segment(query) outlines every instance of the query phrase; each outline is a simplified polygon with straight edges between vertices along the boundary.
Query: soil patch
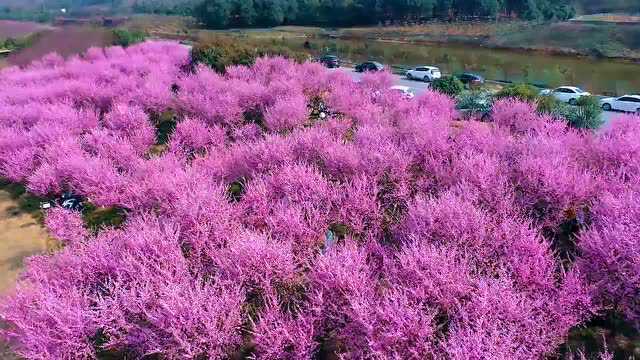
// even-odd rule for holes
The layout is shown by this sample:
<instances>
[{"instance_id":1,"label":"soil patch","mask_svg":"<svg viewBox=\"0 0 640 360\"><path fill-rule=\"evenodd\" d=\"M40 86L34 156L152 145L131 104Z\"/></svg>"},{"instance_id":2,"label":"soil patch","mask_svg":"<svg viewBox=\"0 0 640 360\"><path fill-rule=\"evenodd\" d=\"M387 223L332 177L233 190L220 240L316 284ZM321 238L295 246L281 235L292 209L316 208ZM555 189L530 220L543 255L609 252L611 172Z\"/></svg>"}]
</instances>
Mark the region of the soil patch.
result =
<instances>
[{"instance_id":1,"label":"soil patch","mask_svg":"<svg viewBox=\"0 0 640 360\"><path fill-rule=\"evenodd\" d=\"M103 47L111 45L113 41L113 34L109 29L89 26L68 26L41 33L35 41L32 46L10 55L6 61L11 65L24 66L50 53L54 52L66 57L84 52L91 47Z\"/></svg>"},{"instance_id":2,"label":"soil patch","mask_svg":"<svg viewBox=\"0 0 640 360\"><path fill-rule=\"evenodd\" d=\"M12 38L16 38L25 36L40 31L53 29L51 28L53 27L33 22L18 21L8 20L0 20L0 39Z\"/></svg>"},{"instance_id":3,"label":"soil patch","mask_svg":"<svg viewBox=\"0 0 640 360\"><path fill-rule=\"evenodd\" d=\"M25 259L30 256L46 252L49 247L49 242L47 232L29 209L28 201L24 198L17 198L14 193L2 186L0 190L0 295L7 292L14 284L23 267Z\"/></svg>"}]
</instances>

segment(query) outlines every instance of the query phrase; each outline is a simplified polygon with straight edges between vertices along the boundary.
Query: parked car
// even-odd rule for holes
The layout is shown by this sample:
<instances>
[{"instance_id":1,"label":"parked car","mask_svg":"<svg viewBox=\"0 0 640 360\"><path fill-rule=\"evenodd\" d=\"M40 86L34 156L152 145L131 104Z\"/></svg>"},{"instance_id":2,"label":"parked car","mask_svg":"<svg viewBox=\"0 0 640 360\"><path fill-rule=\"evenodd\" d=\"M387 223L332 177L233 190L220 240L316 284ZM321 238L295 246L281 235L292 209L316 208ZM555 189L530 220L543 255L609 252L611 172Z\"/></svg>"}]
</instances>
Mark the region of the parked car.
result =
<instances>
[{"instance_id":1,"label":"parked car","mask_svg":"<svg viewBox=\"0 0 640 360\"><path fill-rule=\"evenodd\" d=\"M372 61L367 61L356 66L355 69L358 72L372 72L383 71L385 66L378 62Z\"/></svg>"},{"instance_id":2,"label":"parked car","mask_svg":"<svg viewBox=\"0 0 640 360\"><path fill-rule=\"evenodd\" d=\"M464 84L473 85L479 85L484 84L485 80L483 77L477 74L471 73L464 73L459 76L458 77L460 81Z\"/></svg>"},{"instance_id":3,"label":"parked car","mask_svg":"<svg viewBox=\"0 0 640 360\"><path fill-rule=\"evenodd\" d=\"M432 66L419 66L406 72L406 78L414 80L422 80L426 82L430 82L436 79L442 78L441 72L439 68Z\"/></svg>"},{"instance_id":4,"label":"parked car","mask_svg":"<svg viewBox=\"0 0 640 360\"><path fill-rule=\"evenodd\" d=\"M319 62L328 68L336 68L340 67L341 63L338 57L333 55L324 55L318 59L318 63Z\"/></svg>"},{"instance_id":5,"label":"parked car","mask_svg":"<svg viewBox=\"0 0 640 360\"><path fill-rule=\"evenodd\" d=\"M640 95L625 95L617 98L611 97L602 99L600 102L603 110L607 111L614 110L618 110L628 112L634 112L640 115Z\"/></svg>"},{"instance_id":6,"label":"parked car","mask_svg":"<svg viewBox=\"0 0 640 360\"><path fill-rule=\"evenodd\" d=\"M543 90L540 94L544 96L551 96L555 97L559 101L568 103L572 105L576 105L579 98L585 96L590 96L591 94L577 87L569 86L562 86L552 90L551 89Z\"/></svg>"},{"instance_id":7,"label":"parked car","mask_svg":"<svg viewBox=\"0 0 640 360\"><path fill-rule=\"evenodd\" d=\"M411 89L407 86L396 85L391 87L390 86L390 90L398 93L405 99L412 99L416 96L415 95Z\"/></svg>"}]
</instances>

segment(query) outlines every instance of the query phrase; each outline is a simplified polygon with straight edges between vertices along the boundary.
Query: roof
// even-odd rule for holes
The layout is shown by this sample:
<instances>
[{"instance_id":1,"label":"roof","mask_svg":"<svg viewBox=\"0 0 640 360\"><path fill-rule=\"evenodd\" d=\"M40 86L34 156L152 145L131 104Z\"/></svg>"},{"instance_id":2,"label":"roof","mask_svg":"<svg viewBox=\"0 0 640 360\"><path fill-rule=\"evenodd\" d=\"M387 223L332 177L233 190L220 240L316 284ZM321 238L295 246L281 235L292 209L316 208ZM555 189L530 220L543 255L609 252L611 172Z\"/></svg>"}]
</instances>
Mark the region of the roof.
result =
<instances>
[{"instance_id":1,"label":"roof","mask_svg":"<svg viewBox=\"0 0 640 360\"><path fill-rule=\"evenodd\" d=\"M434 66L431 66L423 65L421 66L417 66L414 68L426 68L432 70L439 70L439 68Z\"/></svg>"},{"instance_id":2,"label":"roof","mask_svg":"<svg viewBox=\"0 0 640 360\"><path fill-rule=\"evenodd\" d=\"M622 97L631 97L636 99L640 99L640 95L625 95Z\"/></svg>"},{"instance_id":3,"label":"roof","mask_svg":"<svg viewBox=\"0 0 640 360\"><path fill-rule=\"evenodd\" d=\"M411 87L399 85L396 85L391 87L388 89L394 90L409 91Z\"/></svg>"},{"instance_id":4,"label":"roof","mask_svg":"<svg viewBox=\"0 0 640 360\"><path fill-rule=\"evenodd\" d=\"M560 86L556 88L563 88L570 89L576 92L580 92L583 91L583 90L577 87L573 86Z\"/></svg>"}]
</instances>

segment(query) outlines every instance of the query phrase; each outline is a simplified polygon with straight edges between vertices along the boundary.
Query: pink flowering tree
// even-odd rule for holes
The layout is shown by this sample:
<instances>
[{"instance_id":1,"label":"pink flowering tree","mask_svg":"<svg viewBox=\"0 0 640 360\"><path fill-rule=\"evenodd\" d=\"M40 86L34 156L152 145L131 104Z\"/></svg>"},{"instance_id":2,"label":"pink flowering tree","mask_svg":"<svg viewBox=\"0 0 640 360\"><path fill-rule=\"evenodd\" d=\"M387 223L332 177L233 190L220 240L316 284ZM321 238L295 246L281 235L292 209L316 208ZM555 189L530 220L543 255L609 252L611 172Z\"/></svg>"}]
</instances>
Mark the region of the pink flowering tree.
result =
<instances>
[{"instance_id":1,"label":"pink flowering tree","mask_svg":"<svg viewBox=\"0 0 640 360\"><path fill-rule=\"evenodd\" d=\"M627 116L594 133L581 132L535 112L531 105L507 99L494 104L494 123L457 122L454 101L445 95L428 91L409 101L389 92L390 74L369 74L358 84L343 72L327 72L317 63L296 64L283 58L259 58L253 67L232 66L222 75L203 67L183 73L189 49L173 42L150 42L125 48L92 49L84 55L65 59L52 54L23 69L9 68L0 72L0 178L24 184L31 193L50 198L71 190L93 206L122 209L128 215L122 226L93 229L79 212L55 208L45 212L45 226L61 244L59 251L30 258L17 285L0 300L1 337L21 356L31 359L57 359L114 357L295 359L327 358L380 359L534 359L560 356L570 333L611 310L638 327L639 260L638 163L640 126L637 117ZM168 113L174 126L163 141L158 135ZM320 106L327 116L317 116Z\"/></svg>"}]
</instances>

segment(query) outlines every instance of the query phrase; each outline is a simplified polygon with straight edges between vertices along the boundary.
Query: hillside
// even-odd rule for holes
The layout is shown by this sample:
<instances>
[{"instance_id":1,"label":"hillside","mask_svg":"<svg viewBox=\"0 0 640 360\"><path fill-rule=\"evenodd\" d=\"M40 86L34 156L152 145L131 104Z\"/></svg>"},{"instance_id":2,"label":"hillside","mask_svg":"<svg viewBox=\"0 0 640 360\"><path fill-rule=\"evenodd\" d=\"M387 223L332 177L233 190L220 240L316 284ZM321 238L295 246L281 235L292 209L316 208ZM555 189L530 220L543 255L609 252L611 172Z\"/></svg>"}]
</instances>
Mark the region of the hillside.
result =
<instances>
[{"instance_id":1,"label":"hillside","mask_svg":"<svg viewBox=\"0 0 640 360\"><path fill-rule=\"evenodd\" d=\"M574 5L579 14L583 14L606 13L611 12L634 13L640 13L640 1L620 0L575 0Z\"/></svg>"}]
</instances>

